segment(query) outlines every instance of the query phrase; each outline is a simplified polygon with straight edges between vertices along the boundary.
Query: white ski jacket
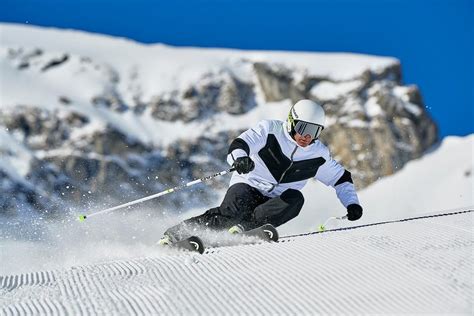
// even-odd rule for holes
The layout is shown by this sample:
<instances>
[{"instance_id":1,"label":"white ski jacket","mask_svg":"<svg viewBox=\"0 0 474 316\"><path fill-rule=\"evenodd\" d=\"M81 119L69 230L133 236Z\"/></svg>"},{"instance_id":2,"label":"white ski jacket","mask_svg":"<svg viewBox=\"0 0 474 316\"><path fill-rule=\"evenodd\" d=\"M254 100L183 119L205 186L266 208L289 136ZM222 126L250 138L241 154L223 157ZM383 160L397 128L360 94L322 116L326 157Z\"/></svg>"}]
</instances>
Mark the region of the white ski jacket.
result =
<instances>
[{"instance_id":1,"label":"white ski jacket","mask_svg":"<svg viewBox=\"0 0 474 316\"><path fill-rule=\"evenodd\" d=\"M238 157L248 156L255 162L255 169L247 174L240 174L234 172L229 185L237 183L245 183L259 190L262 194L271 198L279 196L287 189L301 190L310 178L314 178L329 186L334 187L337 195L342 204L346 207L351 204L359 204L357 194L350 173L332 158L327 147L318 140L305 147L300 147L287 131L286 122L275 120L262 120L257 126L244 132L233 141L228 152L227 161L231 166Z\"/></svg>"}]
</instances>

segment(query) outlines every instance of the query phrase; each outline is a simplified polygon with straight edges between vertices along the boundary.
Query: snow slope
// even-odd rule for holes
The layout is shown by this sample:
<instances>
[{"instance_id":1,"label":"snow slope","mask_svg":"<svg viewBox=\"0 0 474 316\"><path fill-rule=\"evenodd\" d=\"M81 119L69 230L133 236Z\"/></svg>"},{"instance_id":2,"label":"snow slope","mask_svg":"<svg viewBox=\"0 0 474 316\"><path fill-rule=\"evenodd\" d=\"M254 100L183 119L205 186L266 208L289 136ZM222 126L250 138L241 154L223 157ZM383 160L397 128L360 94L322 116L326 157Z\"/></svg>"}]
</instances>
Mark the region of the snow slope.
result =
<instances>
[{"instance_id":1,"label":"snow slope","mask_svg":"<svg viewBox=\"0 0 474 316\"><path fill-rule=\"evenodd\" d=\"M358 193L361 204L364 208L364 216L352 225L356 225L396 219L425 214L430 212L474 206L474 134L464 137L447 137L439 144L421 158L410 162L401 170L395 174L381 179ZM283 233L290 234L313 231L329 217L334 216L341 216L345 214L345 210L336 197L334 190L314 181L312 181L302 190L306 200L299 217L280 228ZM344 221L339 223L333 221L332 226L342 225L346 226L351 224Z\"/></svg>"},{"instance_id":2,"label":"snow slope","mask_svg":"<svg viewBox=\"0 0 474 316\"><path fill-rule=\"evenodd\" d=\"M35 217L22 223L3 221L0 217L0 238L0 275L23 273L53 269L59 269L117 259L128 259L149 256L161 256L162 254L154 245L167 228L188 217L200 214L205 209L199 208L178 216L156 216L161 201L157 200L155 209L144 208L130 213L124 210L108 215L95 217L93 220L80 223L72 216L53 221ZM411 162L396 174L381 180L359 192L360 200L364 208L364 215L358 222L336 221L328 222L327 229L358 225L421 215L432 212L464 207L474 208L473 188L473 163L474 134L466 137L448 137L437 147L420 159ZM306 201L299 216L278 229L282 236L316 231L319 225L324 223L328 217L344 215L345 210L338 200L333 189L316 182L310 182L303 190ZM442 179L442 181L429 181L425 179Z\"/></svg>"},{"instance_id":3,"label":"snow slope","mask_svg":"<svg viewBox=\"0 0 474 316\"><path fill-rule=\"evenodd\" d=\"M227 315L231 314L250 315L289 315L395 313L473 314L472 299L473 291L472 274L473 262L472 247L473 239L472 230L474 215L472 210L455 214L397 222L295 237L283 238L278 244L262 244L209 249L204 255L187 254L114 261L102 264L79 266L59 271L47 271L0 277L0 315L64 314L85 315L97 314L118 315Z\"/></svg>"}]
</instances>

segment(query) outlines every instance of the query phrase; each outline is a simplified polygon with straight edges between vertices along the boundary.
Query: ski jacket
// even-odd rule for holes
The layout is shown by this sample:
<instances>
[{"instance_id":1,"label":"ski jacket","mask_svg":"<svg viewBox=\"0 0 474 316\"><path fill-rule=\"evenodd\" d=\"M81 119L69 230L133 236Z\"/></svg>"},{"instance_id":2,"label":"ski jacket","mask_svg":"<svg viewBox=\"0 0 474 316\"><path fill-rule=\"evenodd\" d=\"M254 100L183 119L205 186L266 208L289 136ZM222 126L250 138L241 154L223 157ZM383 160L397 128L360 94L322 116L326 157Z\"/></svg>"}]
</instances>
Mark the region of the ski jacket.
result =
<instances>
[{"instance_id":1,"label":"ski jacket","mask_svg":"<svg viewBox=\"0 0 474 316\"><path fill-rule=\"evenodd\" d=\"M351 204L359 204L358 198L350 173L332 158L327 147L318 140L305 147L300 147L287 131L287 123L279 120L263 120L255 127L244 132L231 143L227 157L227 161L231 166L238 157L248 156L255 162L255 169L247 174L233 173L230 184L245 183L259 190L262 194L271 198L279 196L287 189L301 190L310 178L315 178L326 185L335 188L338 198L345 207Z\"/></svg>"}]
</instances>

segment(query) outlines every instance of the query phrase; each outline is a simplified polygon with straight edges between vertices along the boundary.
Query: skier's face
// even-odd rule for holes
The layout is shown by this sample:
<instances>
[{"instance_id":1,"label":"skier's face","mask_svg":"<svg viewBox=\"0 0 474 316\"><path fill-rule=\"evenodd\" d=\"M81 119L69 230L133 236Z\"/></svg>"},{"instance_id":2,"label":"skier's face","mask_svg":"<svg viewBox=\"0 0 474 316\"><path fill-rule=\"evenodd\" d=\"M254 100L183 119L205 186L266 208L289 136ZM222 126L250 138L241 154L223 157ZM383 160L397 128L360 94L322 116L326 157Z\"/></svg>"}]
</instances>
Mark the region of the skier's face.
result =
<instances>
[{"instance_id":1,"label":"skier's face","mask_svg":"<svg viewBox=\"0 0 474 316\"><path fill-rule=\"evenodd\" d=\"M297 133L295 133L294 138L298 145L302 147L305 147L309 145L313 139L309 134L303 136Z\"/></svg>"}]
</instances>

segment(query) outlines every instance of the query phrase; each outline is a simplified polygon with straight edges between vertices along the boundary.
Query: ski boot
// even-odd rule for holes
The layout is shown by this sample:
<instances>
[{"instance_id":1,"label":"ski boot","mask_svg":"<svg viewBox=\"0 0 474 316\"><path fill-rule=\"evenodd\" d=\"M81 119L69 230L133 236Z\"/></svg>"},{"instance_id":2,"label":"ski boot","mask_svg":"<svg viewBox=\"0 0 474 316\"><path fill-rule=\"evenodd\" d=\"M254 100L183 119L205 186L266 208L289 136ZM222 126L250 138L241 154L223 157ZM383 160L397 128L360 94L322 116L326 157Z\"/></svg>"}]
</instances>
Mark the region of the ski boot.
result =
<instances>
[{"instance_id":1,"label":"ski boot","mask_svg":"<svg viewBox=\"0 0 474 316\"><path fill-rule=\"evenodd\" d=\"M244 232L245 231L243 226L239 224L235 225L228 229L228 232L231 234L240 234Z\"/></svg>"},{"instance_id":2,"label":"ski boot","mask_svg":"<svg viewBox=\"0 0 474 316\"><path fill-rule=\"evenodd\" d=\"M204 253L205 247L201 239L197 236L191 236L180 240L176 240L176 239L169 235L165 234L157 243L158 245L171 248L190 251L195 252L202 254Z\"/></svg>"},{"instance_id":3,"label":"ski boot","mask_svg":"<svg viewBox=\"0 0 474 316\"><path fill-rule=\"evenodd\" d=\"M158 245L163 246L168 246L172 244L173 242L172 237L166 234L158 241Z\"/></svg>"},{"instance_id":4,"label":"ski boot","mask_svg":"<svg viewBox=\"0 0 474 316\"><path fill-rule=\"evenodd\" d=\"M239 224L231 227L228 232L232 234L238 234L243 236L256 237L265 241L272 241L276 242L279 238L278 232L275 227L270 224L265 224L256 228L249 230L245 230L244 226Z\"/></svg>"}]
</instances>

